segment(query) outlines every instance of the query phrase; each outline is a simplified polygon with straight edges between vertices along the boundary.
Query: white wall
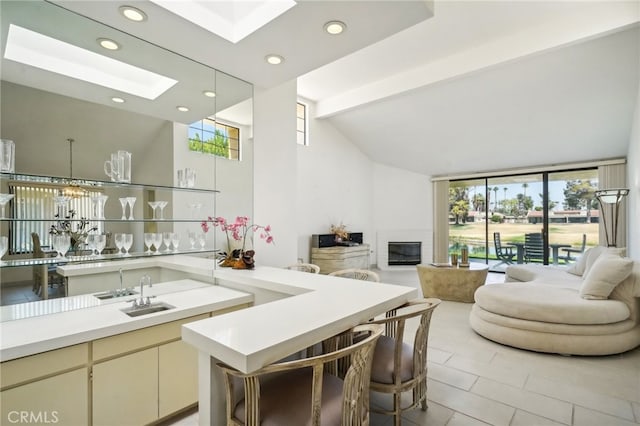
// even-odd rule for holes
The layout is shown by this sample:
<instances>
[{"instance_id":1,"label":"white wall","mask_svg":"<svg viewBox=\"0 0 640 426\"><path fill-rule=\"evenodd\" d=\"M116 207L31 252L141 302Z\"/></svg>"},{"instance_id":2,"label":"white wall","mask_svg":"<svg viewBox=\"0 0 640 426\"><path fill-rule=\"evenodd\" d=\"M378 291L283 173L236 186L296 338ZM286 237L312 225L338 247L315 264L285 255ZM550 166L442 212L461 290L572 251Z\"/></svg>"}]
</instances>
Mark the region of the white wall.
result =
<instances>
[{"instance_id":1,"label":"white wall","mask_svg":"<svg viewBox=\"0 0 640 426\"><path fill-rule=\"evenodd\" d=\"M373 199L373 166L371 161L327 120L315 120L315 105L311 102L303 100L308 106L310 144L306 146L297 145L297 166L298 170L296 207L297 213L295 220L297 231L297 257L307 261L310 257L310 240L312 234L329 234L331 225L342 222L350 232L363 232L364 243L375 245L375 237Z\"/></svg>"},{"instance_id":2,"label":"white wall","mask_svg":"<svg viewBox=\"0 0 640 426\"><path fill-rule=\"evenodd\" d=\"M423 262L432 262L432 248L431 244L433 224L432 205L433 201L432 188L429 176L379 164L373 167L374 173L373 183L374 199L373 208L375 229L379 237L386 235L414 235L412 241L423 241ZM376 247L376 255L373 259L387 259L383 256L387 247ZM382 269L387 265L377 264Z\"/></svg>"},{"instance_id":3,"label":"white wall","mask_svg":"<svg viewBox=\"0 0 640 426\"><path fill-rule=\"evenodd\" d=\"M254 156L254 223L272 226L275 245L268 245L258 237L253 240L256 251L256 263L260 265L283 266L296 262L297 254L297 242L296 217L301 213L296 211L296 194L297 182L296 155L296 96L297 88L296 81L292 80L277 87L266 90L254 90L254 130L253 134Z\"/></svg>"},{"instance_id":4,"label":"white wall","mask_svg":"<svg viewBox=\"0 0 640 426\"><path fill-rule=\"evenodd\" d=\"M640 260L640 165L640 89L636 101L636 107L633 122L627 157L627 182L630 189L630 193L627 199L628 211L628 230L627 241L628 255L636 260Z\"/></svg>"}]
</instances>

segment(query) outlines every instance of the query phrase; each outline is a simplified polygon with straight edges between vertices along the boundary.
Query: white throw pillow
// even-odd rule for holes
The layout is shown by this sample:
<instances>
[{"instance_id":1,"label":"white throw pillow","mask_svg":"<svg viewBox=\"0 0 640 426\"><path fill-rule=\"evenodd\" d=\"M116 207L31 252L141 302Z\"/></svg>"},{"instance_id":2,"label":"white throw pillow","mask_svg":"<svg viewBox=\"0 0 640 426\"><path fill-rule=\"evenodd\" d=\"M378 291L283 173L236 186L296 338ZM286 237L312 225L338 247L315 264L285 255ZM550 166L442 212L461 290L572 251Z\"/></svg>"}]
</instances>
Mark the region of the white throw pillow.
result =
<instances>
[{"instance_id":1,"label":"white throw pillow","mask_svg":"<svg viewBox=\"0 0 640 426\"><path fill-rule=\"evenodd\" d=\"M626 255L626 248L606 247L601 246L593 247L594 252L587 257L585 270L582 277L586 277L593 266L598 259L603 256L608 255L613 256L622 257Z\"/></svg>"},{"instance_id":2,"label":"white throw pillow","mask_svg":"<svg viewBox=\"0 0 640 426\"><path fill-rule=\"evenodd\" d=\"M588 249L576 260L577 261L567 268L567 272L579 276L583 276L585 273L587 262L589 258L593 255L594 259L598 257L605 248L601 246L597 246Z\"/></svg>"},{"instance_id":3,"label":"white throw pillow","mask_svg":"<svg viewBox=\"0 0 640 426\"><path fill-rule=\"evenodd\" d=\"M580 296L585 299L607 299L616 286L630 275L633 265L633 260L628 258L623 258L616 254L607 253L600 255L588 272L587 272L580 288Z\"/></svg>"}]
</instances>

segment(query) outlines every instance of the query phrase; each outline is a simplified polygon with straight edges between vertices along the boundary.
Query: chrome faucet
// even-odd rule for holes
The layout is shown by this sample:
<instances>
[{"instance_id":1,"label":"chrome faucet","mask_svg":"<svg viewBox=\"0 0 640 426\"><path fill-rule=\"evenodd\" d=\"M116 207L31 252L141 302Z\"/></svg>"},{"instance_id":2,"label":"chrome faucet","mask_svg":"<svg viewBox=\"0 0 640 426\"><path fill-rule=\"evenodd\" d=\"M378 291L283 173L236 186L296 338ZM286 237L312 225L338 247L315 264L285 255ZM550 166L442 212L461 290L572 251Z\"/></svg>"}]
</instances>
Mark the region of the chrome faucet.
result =
<instances>
[{"instance_id":1,"label":"chrome faucet","mask_svg":"<svg viewBox=\"0 0 640 426\"><path fill-rule=\"evenodd\" d=\"M123 271L121 267L119 270L120 289L120 295L124 295L125 293L124 289L123 288Z\"/></svg>"},{"instance_id":2,"label":"chrome faucet","mask_svg":"<svg viewBox=\"0 0 640 426\"><path fill-rule=\"evenodd\" d=\"M140 282L140 298L132 300L134 308L141 308L149 306L151 303L151 298L155 298L155 296L147 296L145 300L144 295L144 285L146 284L151 288L151 278L147 273L141 277Z\"/></svg>"}]
</instances>

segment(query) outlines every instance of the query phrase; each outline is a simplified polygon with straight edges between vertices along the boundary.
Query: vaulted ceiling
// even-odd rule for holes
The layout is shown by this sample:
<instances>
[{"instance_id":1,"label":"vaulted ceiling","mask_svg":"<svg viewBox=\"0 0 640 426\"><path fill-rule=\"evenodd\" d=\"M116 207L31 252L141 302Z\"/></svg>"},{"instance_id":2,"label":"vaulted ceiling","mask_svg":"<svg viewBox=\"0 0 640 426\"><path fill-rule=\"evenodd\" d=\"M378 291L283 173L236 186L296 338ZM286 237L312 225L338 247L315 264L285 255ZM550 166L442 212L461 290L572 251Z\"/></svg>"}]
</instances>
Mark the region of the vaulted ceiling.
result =
<instances>
[{"instance_id":1,"label":"vaulted ceiling","mask_svg":"<svg viewBox=\"0 0 640 426\"><path fill-rule=\"evenodd\" d=\"M626 156L628 150L632 117L637 111L640 54L640 2L443 1L435 3L434 17L375 44L300 77L298 87L301 94L317 102L318 115L330 121L374 161L428 175L459 174Z\"/></svg>"}]
</instances>

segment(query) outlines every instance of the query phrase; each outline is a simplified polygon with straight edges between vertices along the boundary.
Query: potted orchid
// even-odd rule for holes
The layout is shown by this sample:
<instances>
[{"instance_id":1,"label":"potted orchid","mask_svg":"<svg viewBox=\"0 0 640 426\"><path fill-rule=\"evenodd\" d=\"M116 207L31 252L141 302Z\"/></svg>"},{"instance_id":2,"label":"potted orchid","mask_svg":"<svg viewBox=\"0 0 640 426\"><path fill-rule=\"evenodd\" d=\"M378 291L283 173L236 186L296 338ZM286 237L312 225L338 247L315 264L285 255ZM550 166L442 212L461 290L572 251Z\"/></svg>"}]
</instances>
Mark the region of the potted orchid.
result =
<instances>
[{"instance_id":1,"label":"potted orchid","mask_svg":"<svg viewBox=\"0 0 640 426\"><path fill-rule=\"evenodd\" d=\"M219 227L226 234L228 251L220 263L220 266L227 267L232 267L236 269L253 269L254 265L254 261L253 257L255 253L254 249L246 250L246 242L248 234L260 231L259 238L264 239L267 244L274 243L270 225L263 226L256 224L249 224L249 218L245 216L238 216L232 224L222 217L209 217L200 224L203 232L207 233L211 227ZM233 240L241 242L241 249L232 250L230 235Z\"/></svg>"}]
</instances>

